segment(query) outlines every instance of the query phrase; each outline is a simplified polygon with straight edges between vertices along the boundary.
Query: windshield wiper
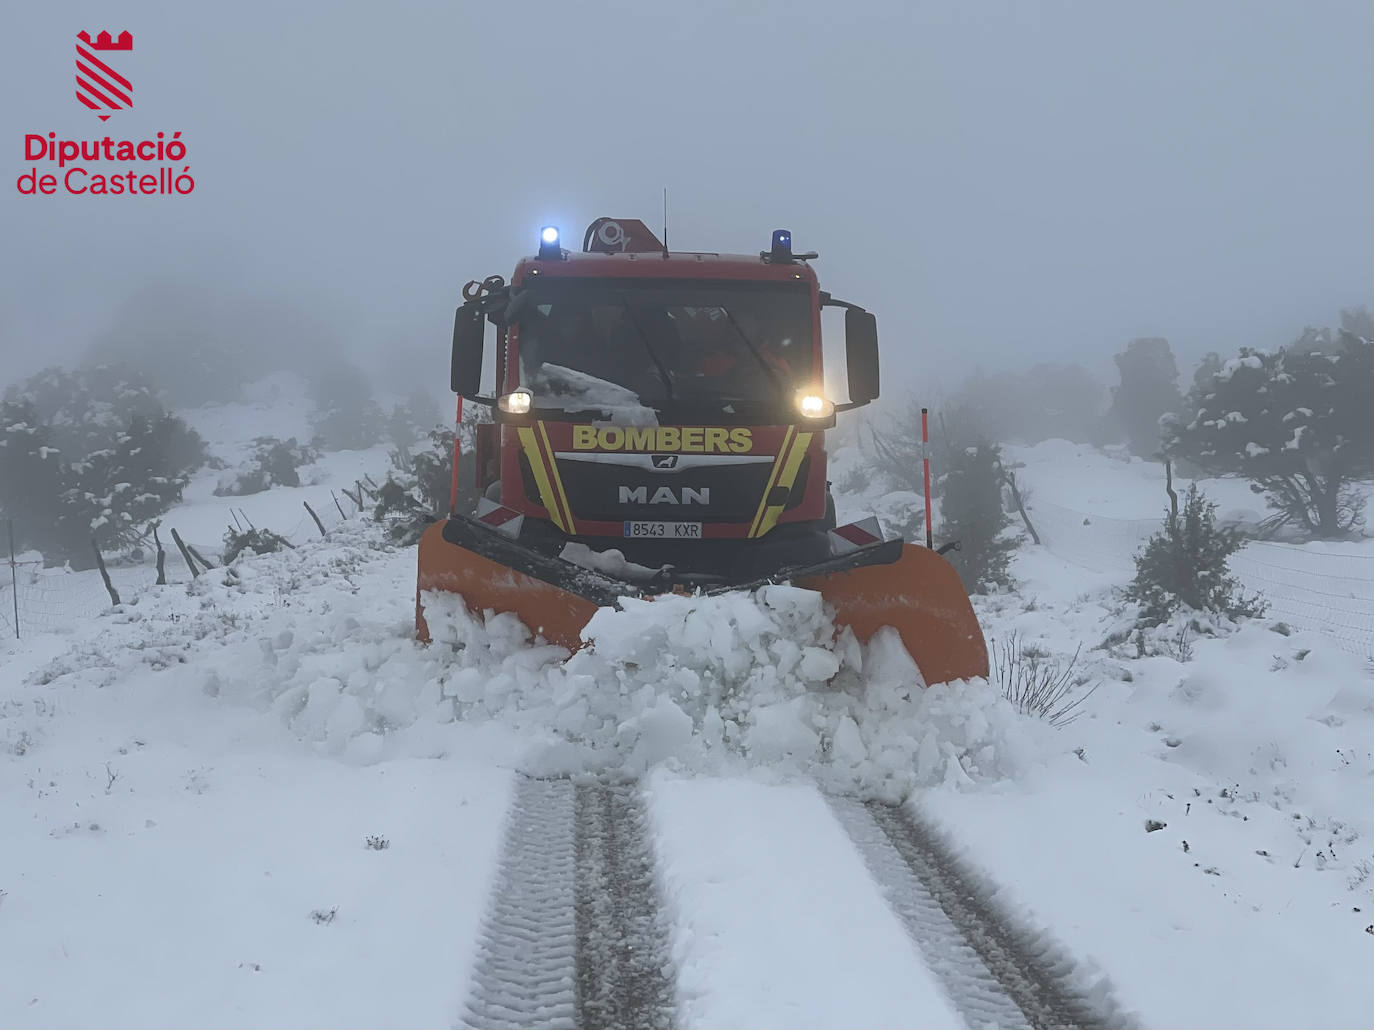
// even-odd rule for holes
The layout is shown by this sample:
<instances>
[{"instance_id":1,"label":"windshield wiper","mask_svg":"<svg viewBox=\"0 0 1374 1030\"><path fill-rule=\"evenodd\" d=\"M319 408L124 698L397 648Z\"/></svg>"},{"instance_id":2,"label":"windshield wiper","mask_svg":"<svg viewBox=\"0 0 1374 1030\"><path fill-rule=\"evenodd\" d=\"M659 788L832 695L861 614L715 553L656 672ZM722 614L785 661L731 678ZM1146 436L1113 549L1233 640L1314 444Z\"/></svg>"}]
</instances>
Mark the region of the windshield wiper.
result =
<instances>
[{"instance_id":1,"label":"windshield wiper","mask_svg":"<svg viewBox=\"0 0 1374 1030\"><path fill-rule=\"evenodd\" d=\"M775 369L765 361L756 346L744 332L729 309L723 307L722 309L729 323L773 384L779 398L786 400L786 390Z\"/></svg>"},{"instance_id":2,"label":"windshield wiper","mask_svg":"<svg viewBox=\"0 0 1374 1030\"><path fill-rule=\"evenodd\" d=\"M627 300L622 302L622 306L630 322L652 360L665 386L668 400L675 400L671 376L667 369L658 356L635 316L633 310Z\"/></svg>"}]
</instances>

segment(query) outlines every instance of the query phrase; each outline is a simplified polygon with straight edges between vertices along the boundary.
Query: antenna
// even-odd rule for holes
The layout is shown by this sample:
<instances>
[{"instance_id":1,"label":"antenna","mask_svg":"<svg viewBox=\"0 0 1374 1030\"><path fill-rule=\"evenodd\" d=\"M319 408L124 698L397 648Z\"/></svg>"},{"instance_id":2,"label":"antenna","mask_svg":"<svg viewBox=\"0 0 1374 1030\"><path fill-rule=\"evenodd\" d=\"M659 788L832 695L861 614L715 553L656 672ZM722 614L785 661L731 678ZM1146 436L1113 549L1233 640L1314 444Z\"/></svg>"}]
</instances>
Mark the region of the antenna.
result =
<instances>
[{"instance_id":1,"label":"antenna","mask_svg":"<svg viewBox=\"0 0 1374 1030\"><path fill-rule=\"evenodd\" d=\"M663 256L665 260L669 257L668 240L668 191L666 185L663 190L664 225L663 242Z\"/></svg>"}]
</instances>

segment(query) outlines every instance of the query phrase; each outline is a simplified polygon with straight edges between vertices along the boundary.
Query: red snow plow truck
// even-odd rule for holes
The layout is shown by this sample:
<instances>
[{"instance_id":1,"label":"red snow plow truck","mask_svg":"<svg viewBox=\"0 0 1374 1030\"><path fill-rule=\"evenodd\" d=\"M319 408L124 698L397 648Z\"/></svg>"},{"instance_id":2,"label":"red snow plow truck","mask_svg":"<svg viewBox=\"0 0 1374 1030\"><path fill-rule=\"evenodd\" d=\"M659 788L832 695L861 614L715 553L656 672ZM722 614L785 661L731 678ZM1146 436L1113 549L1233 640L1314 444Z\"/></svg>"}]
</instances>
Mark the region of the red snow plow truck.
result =
<instances>
[{"instance_id":1,"label":"red snow plow truck","mask_svg":"<svg viewBox=\"0 0 1374 1030\"><path fill-rule=\"evenodd\" d=\"M880 392L875 316L820 289L809 255L793 253L790 232L774 231L769 249L753 255L672 251L638 220L600 218L587 229L580 252L565 250L556 227L543 229L537 254L519 261L508 284L500 275L467 284L454 322L450 386L462 400L490 407L494 420L476 426L475 461L479 500L472 514L455 513L428 528L419 544L417 632L429 640L424 603L428 591L456 592L471 610L513 612L542 638L574 649L597 607L671 591L724 592L783 582L818 591L861 641L885 626L895 628L928 683L987 675L989 662L982 633L956 570L934 550L883 537L876 519L837 526L823 441L838 412L869 404ZM827 398L822 375L821 310L843 308L848 401Z\"/></svg>"}]
</instances>

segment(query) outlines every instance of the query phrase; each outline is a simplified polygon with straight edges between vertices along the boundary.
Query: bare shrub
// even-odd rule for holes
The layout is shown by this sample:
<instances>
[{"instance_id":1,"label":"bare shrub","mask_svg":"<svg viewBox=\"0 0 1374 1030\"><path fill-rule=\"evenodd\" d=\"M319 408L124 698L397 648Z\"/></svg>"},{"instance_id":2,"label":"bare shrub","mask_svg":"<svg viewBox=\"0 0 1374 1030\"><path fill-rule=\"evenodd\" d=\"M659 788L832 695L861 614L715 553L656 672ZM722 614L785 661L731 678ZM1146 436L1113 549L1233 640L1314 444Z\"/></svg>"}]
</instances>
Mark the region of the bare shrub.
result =
<instances>
[{"instance_id":1,"label":"bare shrub","mask_svg":"<svg viewBox=\"0 0 1374 1030\"><path fill-rule=\"evenodd\" d=\"M1004 696L1023 714L1041 717L1054 727L1066 726L1081 714L1080 706L1099 686L1094 682L1086 691L1079 691L1087 682L1086 677L1075 675L1075 667L1081 651L1081 644L1066 662L1033 645L1024 645L1018 633L1013 632L1001 641L993 640L993 663L996 680Z\"/></svg>"},{"instance_id":2,"label":"bare shrub","mask_svg":"<svg viewBox=\"0 0 1374 1030\"><path fill-rule=\"evenodd\" d=\"M225 536L225 549L222 555L222 560L226 566L232 564L244 551L260 555L276 552L284 548L294 549L293 545L285 538L267 529L259 529L255 527L242 531L229 527Z\"/></svg>"},{"instance_id":3,"label":"bare shrub","mask_svg":"<svg viewBox=\"0 0 1374 1030\"><path fill-rule=\"evenodd\" d=\"M1181 663L1186 663L1192 660L1194 653L1194 646L1191 637L1194 627L1191 621L1182 623L1175 634L1164 640L1163 649L1166 654Z\"/></svg>"}]
</instances>

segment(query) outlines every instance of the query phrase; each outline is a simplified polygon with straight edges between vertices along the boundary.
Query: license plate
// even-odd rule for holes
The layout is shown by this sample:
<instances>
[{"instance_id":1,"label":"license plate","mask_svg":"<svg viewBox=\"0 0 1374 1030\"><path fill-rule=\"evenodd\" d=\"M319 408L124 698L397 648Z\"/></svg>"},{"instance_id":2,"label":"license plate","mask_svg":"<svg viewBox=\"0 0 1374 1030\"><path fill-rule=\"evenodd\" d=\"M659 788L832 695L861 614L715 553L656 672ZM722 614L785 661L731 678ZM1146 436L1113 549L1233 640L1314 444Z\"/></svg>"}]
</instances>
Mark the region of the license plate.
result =
<instances>
[{"instance_id":1,"label":"license plate","mask_svg":"<svg viewBox=\"0 0 1374 1030\"><path fill-rule=\"evenodd\" d=\"M692 539L700 539L702 535L702 522L637 521L626 520L624 524L624 537L629 538Z\"/></svg>"}]
</instances>

